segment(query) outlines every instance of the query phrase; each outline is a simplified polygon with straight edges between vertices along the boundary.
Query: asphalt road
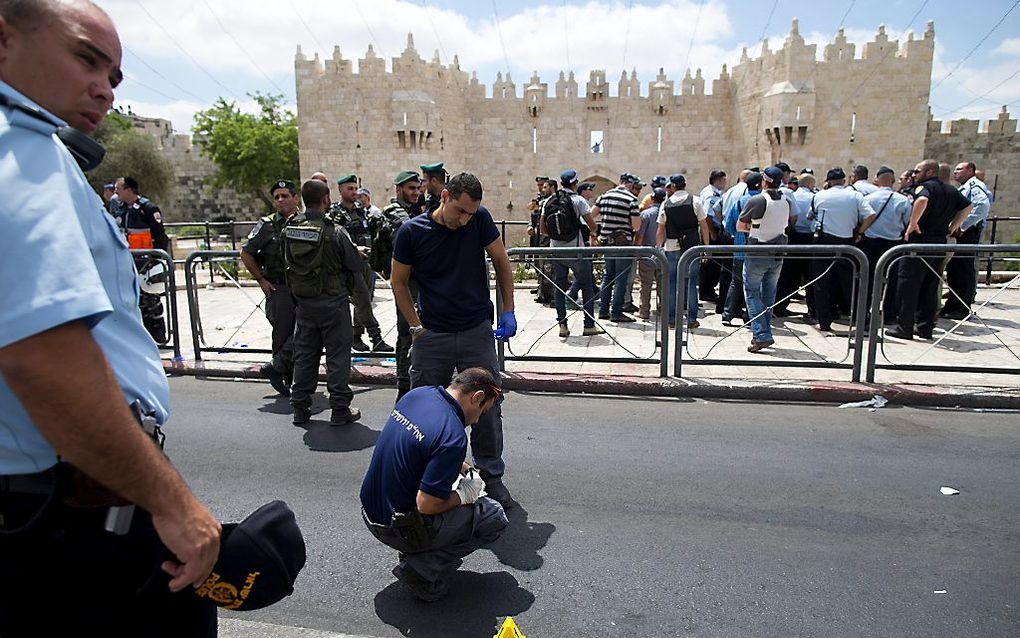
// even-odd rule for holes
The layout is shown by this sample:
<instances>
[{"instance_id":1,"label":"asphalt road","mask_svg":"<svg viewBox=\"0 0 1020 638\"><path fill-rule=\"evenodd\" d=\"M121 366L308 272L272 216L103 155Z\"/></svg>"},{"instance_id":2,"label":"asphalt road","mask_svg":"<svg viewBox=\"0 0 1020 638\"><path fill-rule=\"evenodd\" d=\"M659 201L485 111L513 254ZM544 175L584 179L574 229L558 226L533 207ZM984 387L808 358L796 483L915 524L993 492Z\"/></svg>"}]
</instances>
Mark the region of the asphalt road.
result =
<instances>
[{"instance_id":1,"label":"asphalt road","mask_svg":"<svg viewBox=\"0 0 1020 638\"><path fill-rule=\"evenodd\" d=\"M267 611L223 615L224 635L322 636L295 627L368 636L489 637L509 614L529 638L561 636L1013 636L1020 634L1020 421L1016 413L927 410L887 407L874 412L823 405L787 405L574 396L509 394L504 405L508 486L524 506L510 512L511 525L496 546L468 557L445 600L430 605L416 601L390 574L396 555L363 529L357 493L376 437L392 406L393 390L360 390L355 402L364 412L363 424L330 429L323 414L306 429L291 425L286 403L274 399L267 384L172 378L174 405L167 450L194 489L225 520L237 520L269 499L280 498L292 504L306 537L309 559L292 596ZM941 485L961 490L958 496L940 495Z\"/></svg>"}]
</instances>

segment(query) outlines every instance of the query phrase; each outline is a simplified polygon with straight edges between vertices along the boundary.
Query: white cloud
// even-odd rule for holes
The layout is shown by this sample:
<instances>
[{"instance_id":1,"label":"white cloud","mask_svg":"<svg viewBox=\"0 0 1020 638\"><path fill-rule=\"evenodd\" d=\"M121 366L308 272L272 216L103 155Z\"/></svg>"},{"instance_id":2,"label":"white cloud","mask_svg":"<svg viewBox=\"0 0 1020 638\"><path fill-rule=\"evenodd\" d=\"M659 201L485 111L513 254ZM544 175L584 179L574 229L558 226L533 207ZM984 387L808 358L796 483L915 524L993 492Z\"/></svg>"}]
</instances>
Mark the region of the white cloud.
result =
<instances>
[{"instance_id":1,"label":"white cloud","mask_svg":"<svg viewBox=\"0 0 1020 638\"><path fill-rule=\"evenodd\" d=\"M1000 44L992 53L1002 55L1020 56L1020 38L1010 38L1004 40Z\"/></svg>"}]
</instances>

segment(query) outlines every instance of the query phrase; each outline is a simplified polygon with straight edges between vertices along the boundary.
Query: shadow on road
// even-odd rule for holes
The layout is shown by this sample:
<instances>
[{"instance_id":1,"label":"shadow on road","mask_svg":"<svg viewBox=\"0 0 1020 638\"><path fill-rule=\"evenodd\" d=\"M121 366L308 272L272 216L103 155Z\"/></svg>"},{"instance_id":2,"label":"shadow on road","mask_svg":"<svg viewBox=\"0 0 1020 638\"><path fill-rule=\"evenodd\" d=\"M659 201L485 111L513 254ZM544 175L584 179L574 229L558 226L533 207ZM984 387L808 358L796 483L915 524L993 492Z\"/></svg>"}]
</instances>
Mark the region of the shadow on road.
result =
<instances>
[{"instance_id":1,"label":"shadow on road","mask_svg":"<svg viewBox=\"0 0 1020 638\"><path fill-rule=\"evenodd\" d=\"M377 616L384 622L398 629L402 635L424 638L475 638L494 634L502 617L518 615L528 610L534 602L535 596L521 587L515 577L505 572L492 572L483 574L467 571L459 571L450 576L450 591L442 600L432 603L421 602L400 582L392 583L377 594L374 601Z\"/></svg>"},{"instance_id":2,"label":"shadow on road","mask_svg":"<svg viewBox=\"0 0 1020 638\"><path fill-rule=\"evenodd\" d=\"M556 528L552 523L544 523L528 522L528 511L519 505L506 513L509 524L497 541L488 547L502 564L524 571L532 571L540 568L545 561L538 552L545 547Z\"/></svg>"},{"instance_id":3,"label":"shadow on road","mask_svg":"<svg viewBox=\"0 0 1020 638\"><path fill-rule=\"evenodd\" d=\"M289 398L281 395L274 394L263 397L270 401L257 409L258 411L266 413L286 415L293 415L293 410L289 402ZM319 393L312 394L311 413L315 415L329 409L329 402L328 397Z\"/></svg>"},{"instance_id":4,"label":"shadow on road","mask_svg":"<svg viewBox=\"0 0 1020 638\"><path fill-rule=\"evenodd\" d=\"M318 421L314 420L302 427L306 430L303 439L305 444L311 451L326 452L348 452L362 450L375 445L380 433L358 422L341 426L332 426L326 421Z\"/></svg>"}]
</instances>

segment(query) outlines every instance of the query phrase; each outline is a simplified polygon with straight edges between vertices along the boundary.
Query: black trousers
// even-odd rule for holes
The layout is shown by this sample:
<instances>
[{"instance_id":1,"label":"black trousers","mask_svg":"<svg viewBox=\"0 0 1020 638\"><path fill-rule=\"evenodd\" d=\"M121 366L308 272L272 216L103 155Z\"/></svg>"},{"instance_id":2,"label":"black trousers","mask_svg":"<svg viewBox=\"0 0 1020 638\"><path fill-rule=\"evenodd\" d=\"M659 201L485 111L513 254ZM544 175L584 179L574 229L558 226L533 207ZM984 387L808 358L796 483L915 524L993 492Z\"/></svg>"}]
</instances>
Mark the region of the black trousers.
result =
<instances>
[{"instance_id":1,"label":"black trousers","mask_svg":"<svg viewBox=\"0 0 1020 638\"><path fill-rule=\"evenodd\" d=\"M295 320L296 302L288 287L281 283L273 283L275 289L267 299L265 311L266 316L272 327L272 365L275 370L290 379L293 369L293 337L295 329Z\"/></svg>"},{"instance_id":2,"label":"black trousers","mask_svg":"<svg viewBox=\"0 0 1020 638\"><path fill-rule=\"evenodd\" d=\"M702 265L702 272L710 264L719 269L719 297L716 303L716 314L722 315L725 311L726 300L730 288L733 275L733 262L732 255L717 255L709 257L706 263ZM720 245L733 245L734 238L721 230L719 237L714 243Z\"/></svg>"},{"instance_id":3,"label":"black trousers","mask_svg":"<svg viewBox=\"0 0 1020 638\"><path fill-rule=\"evenodd\" d=\"M947 282L950 293L942 312L968 312L976 297L977 281L977 271L976 254L968 252L957 252L949 261L946 267ZM984 224L975 224L960 235L956 241L960 244L979 244Z\"/></svg>"},{"instance_id":4,"label":"black trousers","mask_svg":"<svg viewBox=\"0 0 1020 638\"><path fill-rule=\"evenodd\" d=\"M121 537L102 529L107 509L79 509L57 504L41 522L29 531L11 536L0 534L0 637L11 638L52 636L155 637L215 637L217 633L217 609L209 600L197 597L191 587L172 594L160 566L166 551L155 532L148 513L136 509L131 530ZM0 493L3 513L9 527L14 520L24 521L38 510L44 495Z\"/></svg>"},{"instance_id":5,"label":"black trousers","mask_svg":"<svg viewBox=\"0 0 1020 638\"><path fill-rule=\"evenodd\" d=\"M818 319L819 328L823 330L830 329L833 318L833 305L841 306L848 309L852 308L854 281L853 265L841 256L832 259L821 258L812 260L812 277L817 278L832 264L832 270L816 282L814 299L816 315ZM853 243L852 238L842 238L823 232L816 243L831 245L849 245ZM851 325L853 321L851 316Z\"/></svg>"},{"instance_id":6,"label":"black trousers","mask_svg":"<svg viewBox=\"0 0 1020 638\"><path fill-rule=\"evenodd\" d=\"M323 295L318 297L298 298L294 344L294 371L290 402L293 407L309 408L318 382L319 363L324 348L330 408L342 410L349 408L353 399L353 392L350 387L352 330L349 300L344 297Z\"/></svg>"},{"instance_id":7,"label":"black trousers","mask_svg":"<svg viewBox=\"0 0 1020 638\"><path fill-rule=\"evenodd\" d=\"M939 255L928 257L906 257L901 261L898 280L898 291L899 307L897 325L902 332L913 335L916 327L916 333L929 338L935 328L938 297L938 275L943 257ZM910 243L945 244L947 237L922 237Z\"/></svg>"},{"instance_id":8,"label":"black trousers","mask_svg":"<svg viewBox=\"0 0 1020 638\"><path fill-rule=\"evenodd\" d=\"M869 262L869 279L868 302L870 307L872 293L876 284L876 278L877 274L876 267L879 260L888 250L902 243L902 240L891 240L865 237L861 247ZM883 321L888 322L896 318L898 310L897 303L898 277L900 261L896 261L890 268L887 283L883 298Z\"/></svg>"},{"instance_id":9,"label":"black trousers","mask_svg":"<svg viewBox=\"0 0 1020 638\"><path fill-rule=\"evenodd\" d=\"M777 286L776 305L775 310L786 310L790 302L789 298L800 286L808 281L810 277L812 260L808 259L788 258L782 260L782 268ZM792 231L789 236L789 245L810 245L814 243L813 234L796 231ZM810 313L813 314L814 292L812 286L806 289L807 305Z\"/></svg>"},{"instance_id":10,"label":"black trousers","mask_svg":"<svg viewBox=\"0 0 1020 638\"><path fill-rule=\"evenodd\" d=\"M709 297L716 293L716 288L720 283L723 270L719 261L715 259L709 259L702 264L699 277L699 296L704 301L706 295ZM711 240L710 245L723 245L725 242L721 229L715 228L717 235L716 239ZM728 286L723 289L721 294L725 296Z\"/></svg>"}]
</instances>

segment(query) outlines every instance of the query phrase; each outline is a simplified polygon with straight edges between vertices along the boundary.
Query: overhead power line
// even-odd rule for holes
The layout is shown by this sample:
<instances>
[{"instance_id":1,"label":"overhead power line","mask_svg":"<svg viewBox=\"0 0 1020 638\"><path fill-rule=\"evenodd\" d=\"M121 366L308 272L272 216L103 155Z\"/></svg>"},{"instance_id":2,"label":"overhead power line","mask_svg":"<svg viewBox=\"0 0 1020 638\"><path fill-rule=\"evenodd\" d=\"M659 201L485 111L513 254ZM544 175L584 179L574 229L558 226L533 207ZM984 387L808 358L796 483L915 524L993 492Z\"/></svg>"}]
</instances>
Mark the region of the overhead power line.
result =
<instances>
[{"instance_id":1,"label":"overhead power line","mask_svg":"<svg viewBox=\"0 0 1020 638\"><path fill-rule=\"evenodd\" d=\"M386 57L379 42L367 21L360 7L358 0L352 0L352 1L363 24L363 25L368 33L380 55L384 58Z\"/></svg>"},{"instance_id":2,"label":"overhead power line","mask_svg":"<svg viewBox=\"0 0 1020 638\"><path fill-rule=\"evenodd\" d=\"M240 96L221 82L214 76L185 49L155 17L145 6L140 0L135 0L136 3L153 22L177 47L192 63L216 84L239 101L241 101Z\"/></svg>"},{"instance_id":3,"label":"overhead power line","mask_svg":"<svg viewBox=\"0 0 1020 638\"><path fill-rule=\"evenodd\" d=\"M268 82L281 94L285 95L288 93L280 87L258 64L255 60L241 44L225 26L206 0L201 0L209 12L213 17L220 28L233 42L241 52L245 56L255 69L259 71Z\"/></svg>"},{"instance_id":4,"label":"overhead power line","mask_svg":"<svg viewBox=\"0 0 1020 638\"><path fill-rule=\"evenodd\" d=\"M697 33L704 4L704 0L700 0L696 17L686 53L683 65L680 70L683 71L688 68L690 61L690 55L693 47L693 43Z\"/></svg>"},{"instance_id":5,"label":"overhead power line","mask_svg":"<svg viewBox=\"0 0 1020 638\"><path fill-rule=\"evenodd\" d=\"M1016 7L1020 4L1020 0L1017 0L1003 15L999 20L979 41L953 68L950 72L930 88L933 91L956 72L971 55L977 51L992 34L1005 20Z\"/></svg>"},{"instance_id":6,"label":"overhead power line","mask_svg":"<svg viewBox=\"0 0 1020 638\"><path fill-rule=\"evenodd\" d=\"M192 98L201 103L209 101L198 96L169 78L147 62L131 49L122 43L123 48L139 62L160 78L174 87L183 94Z\"/></svg>"},{"instance_id":7,"label":"overhead power line","mask_svg":"<svg viewBox=\"0 0 1020 638\"><path fill-rule=\"evenodd\" d=\"M293 11L296 16L310 36L315 44L322 53L325 54L326 50L309 26L305 21L292 0L287 0Z\"/></svg>"},{"instance_id":8,"label":"overhead power line","mask_svg":"<svg viewBox=\"0 0 1020 638\"><path fill-rule=\"evenodd\" d=\"M766 34L769 27L772 19L777 7L779 0L774 0L772 7L765 23L763 27L762 32L759 38L759 42L765 39Z\"/></svg>"},{"instance_id":9,"label":"overhead power line","mask_svg":"<svg viewBox=\"0 0 1020 638\"><path fill-rule=\"evenodd\" d=\"M492 6L498 38L499 39L508 75L509 75L511 69L504 39L502 35L500 21L496 4L496 0L492 0Z\"/></svg>"},{"instance_id":10,"label":"overhead power line","mask_svg":"<svg viewBox=\"0 0 1020 638\"><path fill-rule=\"evenodd\" d=\"M977 96L961 106L951 110L944 110L940 116L941 118L960 112L976 102L983 100L995 101L986 97L1008 82L1012 80L1020 74L1020 67L1010 75L982 94Z\"/></svg>"}]
</instances>

